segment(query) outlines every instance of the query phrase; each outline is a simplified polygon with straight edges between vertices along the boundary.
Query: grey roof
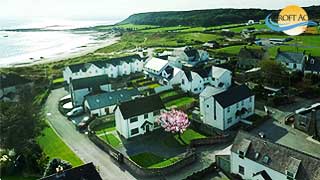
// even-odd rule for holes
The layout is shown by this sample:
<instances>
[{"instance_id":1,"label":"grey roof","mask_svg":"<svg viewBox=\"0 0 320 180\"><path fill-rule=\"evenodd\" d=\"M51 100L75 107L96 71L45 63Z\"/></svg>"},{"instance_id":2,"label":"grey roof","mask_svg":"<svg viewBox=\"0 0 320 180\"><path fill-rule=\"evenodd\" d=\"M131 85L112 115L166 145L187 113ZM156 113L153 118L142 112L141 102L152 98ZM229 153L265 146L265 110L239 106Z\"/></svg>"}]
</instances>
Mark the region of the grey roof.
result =
<instances>
[{"instance_id":1,"label":"grey roof","mask_svg":"<svg viewBox=\"0 0 320 180\"><path fill-rule=\"evenodd\" d=\"M73 88L73 90L83 89L88 88L100 88L101 85L111 84L109 83L109 79L107 75L102 75L100 76L95 76L86 78L74 79L71 80L70 84Z\"/></svg>"},{"instance_id":2,"label":"grey roof","mask_svg":"<svg viewBox=\"0 0 320 180\"><path fill-rule=\"evenodd\" d=\"M5 88L18 85L30 83L32 81L30 80L15 74L1 74L0 77L0 88Z\"/></svg>"},{"instance_id":3,"label":"grey roof","mask_svg":"<svg viewBox=\"0 0 320 180\"><path fill-rule=\"evenodd\" d=\"M254 95L250 89L245 85L239 85L241 86L232 87L225 91L220 93L213 96L219 103L223 108L225 108L238 102L245 99L250 97Z\"/></svg>"},{"instance_id":4,"label":"grey roof","mask_svg":"<svg viewBox=\"0 0 320 180\"><path fill-rule=\"evenodd\" d=\"M238 150L241 146L242 139L246 139L251 141L248 151L245 156L245 157L249 159L272 169L285 175L287 170L294 171L297 169L296 179L315 180L320 180L320 159L288 147L277 144L242 131L239 131L234 141L231 151L238 154ZM263 157L268 155L269 159L268 163L263 162ZM255 156L257 152L261 154L257 159Z\"/></svg>"},{"instance_id":5,"label":"grey roof","mask_svg":"<svg viewBox=\"0 0 320 180\"><path fill-rule=\"evenodd\" d=\"M131 100L134 96L137 96L141 94L137 89L132 89L130 90L120 90L111 92L107 92L95 95L88 96L85 98L89 106L89 110L94 110L110 106L114 105L118 103L127 101Z\"/></svg>"},{"instance_id":6,"label":"grey roof","mask_svg":"<svg viewBox=\"0 0 320 180\"><path fill-rule=\"evenodd\" d=\"M210 66L208 67L204 67L196 69L193 69L193 72L197 73L199 75L203 78L209 78L207 77L211 76L212 72L212 67Z\"/></svg>"},{"instance_id":7,"label":"grey roof","mask_svg":"<svg viewBox=\"0 0 320 180\"><path fill-rule=\"evenodd\" d=\"M59 173L54 174L46 177L41 178L40 180L102 180L102 179L92 162L91 163L85 164L80 166L65 170Z\"/></svg>"},{"instance_id":8,"label":"grey roof","mask_svg":"<svg viewBox=\"0 0 320 180\"><path fill-rule=\"evenodd\" d=\"M320 72L320 57L310 57L310 59L306 62L305 66L305 70L307 71Z\"/></svg>"},{"instance_id":9,"label":"grey roof","mask_svg":"<svg viewBox=\"0 0 320 180\"><path fill-rule=\"evenodd\" d=\"M293 52L283 52L279 51L276 57L276 61L287 63L290 63L303 64L304 58L305 55L303 53Z\"/></svg>"},{"instance_id":10,"label":"grey roof","mask_svg":"<svg viewBox=\"0 0 320 180\"><path fill-rule=\"evenodd\" d=\"M158 94L150 96L141 98L137 98L133 100L121 103L119 106L119 107L124 119L126 120L127 119L151 112L152 112L163 109L165 108L163 103L159 95Z\"/></svg>"},{"instance_id":11,"label":"grey roof","mask_svg":"<svg viewBox=\"0 0 320 180\"><path fill-rule=\"evenodd\" d=\"M135 54L136 55L132 55L123 57L107 59L102 59L102 60L85 63L75 64L68 66L73 73L81 71L79 70L81 69L84 73L90 66L90 65L94 64L96 66L100 68L109 66L110 64L115 65L113 66L119 65L124 62L133 62L136 60L144 60L139 55Z\"/></svg>"},{"instance_id":12,"label":"grey roof","mask_svg":"<svg viewBox=\"0 0 320 180\"><path fill-rule=\"evenodd\" d=\"M239 54L238 53L238 58L237 65L246 66L257 66L258 63L263 59L265 52L263 49L255 49L244 47L245 48L241 48Z\"/></svg>"}]
</instances>

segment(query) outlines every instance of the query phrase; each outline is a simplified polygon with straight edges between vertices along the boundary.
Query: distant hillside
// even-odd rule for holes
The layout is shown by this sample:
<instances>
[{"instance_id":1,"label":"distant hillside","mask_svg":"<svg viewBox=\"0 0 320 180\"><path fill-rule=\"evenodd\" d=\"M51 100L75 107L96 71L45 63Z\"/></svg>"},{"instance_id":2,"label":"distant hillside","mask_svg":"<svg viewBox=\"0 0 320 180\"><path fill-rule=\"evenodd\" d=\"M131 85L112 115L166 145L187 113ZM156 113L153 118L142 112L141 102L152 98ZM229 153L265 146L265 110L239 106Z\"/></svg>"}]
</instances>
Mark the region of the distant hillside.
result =
<instances>
[{"instance_id":1,"label":"distant hillside","mask_svg":"<svg viewBox=\"0 0 320 180\"><path fill-rule=\"evenodd\" d=\"M277 12L272 10L252 9L214 9L210 10L205 10L183 11L177 11L159 12L141 13L132 15L123 21L118 24L135 24L146 25L169 26L176 26L180 25L185 26L200 26L204 27L220 25L242 23L246 22L251 19L258 21L263 19L272 12ZM320 6L313 6L305 8L311 18L320 19Z\"/></svg>"}]
</instances>

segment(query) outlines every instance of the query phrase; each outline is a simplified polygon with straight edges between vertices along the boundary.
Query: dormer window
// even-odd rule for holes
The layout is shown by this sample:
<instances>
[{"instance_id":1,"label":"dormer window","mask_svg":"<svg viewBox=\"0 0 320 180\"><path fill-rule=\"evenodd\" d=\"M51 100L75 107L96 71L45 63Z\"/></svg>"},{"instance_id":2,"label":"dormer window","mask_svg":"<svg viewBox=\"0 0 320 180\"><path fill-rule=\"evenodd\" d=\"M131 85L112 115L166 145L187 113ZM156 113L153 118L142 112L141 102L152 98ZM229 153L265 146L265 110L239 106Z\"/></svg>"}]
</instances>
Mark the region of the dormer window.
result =
<instances>
[{"instance_id":1,"label":"dormer window","mask_svg":"<svg viewBox=\"0 0 320 180\"><path fill-rule=\"evenodd\" d=\"M263 163L268 164L270 160L270 157L267 155L263 156L263 160L262 158Z\"/></svg>"}]
</instances>

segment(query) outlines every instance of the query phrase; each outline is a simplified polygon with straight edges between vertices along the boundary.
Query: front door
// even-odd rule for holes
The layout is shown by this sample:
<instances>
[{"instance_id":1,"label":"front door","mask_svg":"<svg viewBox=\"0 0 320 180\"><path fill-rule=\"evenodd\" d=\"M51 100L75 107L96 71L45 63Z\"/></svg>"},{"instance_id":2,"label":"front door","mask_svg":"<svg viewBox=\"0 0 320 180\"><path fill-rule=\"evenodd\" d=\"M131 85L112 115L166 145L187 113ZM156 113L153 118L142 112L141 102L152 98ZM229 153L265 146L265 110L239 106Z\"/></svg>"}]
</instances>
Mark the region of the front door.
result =
<instances>
[{"instance_id":1,"label":"front door","mask_svg":"<svg viewBox=\"0 0 320 180\"><path fill-rule=\"evenodd\" d=\"M149 125L147 123L146 128L146 133L150 132Z\"/></svg>"}]
</instances>

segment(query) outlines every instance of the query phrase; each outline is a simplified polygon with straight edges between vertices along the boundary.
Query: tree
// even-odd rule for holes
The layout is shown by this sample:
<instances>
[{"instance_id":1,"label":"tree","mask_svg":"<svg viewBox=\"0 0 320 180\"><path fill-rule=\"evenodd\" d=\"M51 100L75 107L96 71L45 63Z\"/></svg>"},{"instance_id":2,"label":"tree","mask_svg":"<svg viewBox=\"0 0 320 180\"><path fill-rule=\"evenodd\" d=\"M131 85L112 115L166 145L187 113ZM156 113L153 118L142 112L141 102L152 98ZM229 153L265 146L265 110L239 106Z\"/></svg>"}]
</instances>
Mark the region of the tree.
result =
<instances>
[{"instance_id":1,"label":"tree","mask_svg":"<svg viewBox=\"0 0 320 180\"><path fill-rule=\"evenodd\" d=\"M0 130L1 134L0 139L1 143L0 144L0 148L5 149L13 149L18 154L25 152L26 148L30 147L30 144L33 144L35 139L40 135L42 130L45 125L44 121L42 121L33 105L25 102L16 103L0 102Z\"/></svg>"},{"instance_id":2,"label":"tree","mask_svg":"<svg viewBox=\"0 0 320 180\"><path fill-rule=\"evenodd\" d=\"M261 72L262 76L265 81L265 83L270 84L273 86L278 85L283 85L287 83L289 79L289 76L287 72L285 67L281 64L273 60L264 60L260 62Z\"/></svg>"},{"instance_id":3,"label":"tree","mask_svg":"<svg viewBox=\"0 0 320 180\"><path fill-rule=\"evenodd\" d=\"M170 132L176 134L178 134L180 140L183 142L182 137L181 139L181 134L189 127L190 123L187 114L181 111L173 109L173 110L167 112L161 113L161 115L157 118L156 122L162 126L166 132Z\"/></svg>"},{"instance_id":4,"label":"tree","mask_svg":"<svg viewBox=\"0 0 320 180\"><path fill-rule=\"evenodd\" d=\"M72 168L72 166L69 162L56 158L54 159L53 159L49 162L47 167L44 173L43 177L49 176L56 173L57 172L57 168L60 168L60 170L66 170Z\"/></svg>"}]
</instances>

